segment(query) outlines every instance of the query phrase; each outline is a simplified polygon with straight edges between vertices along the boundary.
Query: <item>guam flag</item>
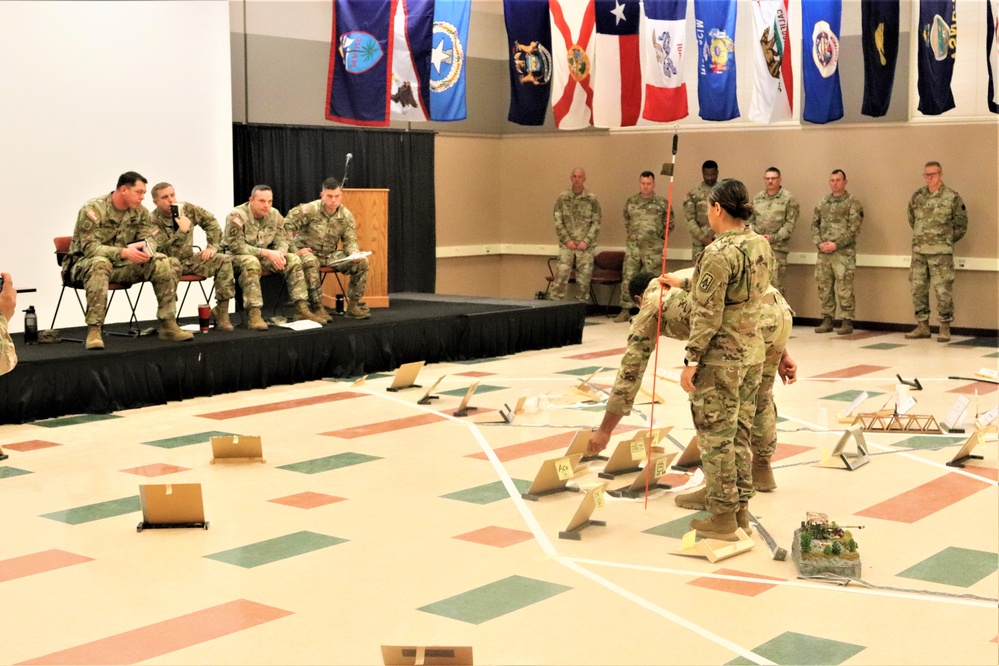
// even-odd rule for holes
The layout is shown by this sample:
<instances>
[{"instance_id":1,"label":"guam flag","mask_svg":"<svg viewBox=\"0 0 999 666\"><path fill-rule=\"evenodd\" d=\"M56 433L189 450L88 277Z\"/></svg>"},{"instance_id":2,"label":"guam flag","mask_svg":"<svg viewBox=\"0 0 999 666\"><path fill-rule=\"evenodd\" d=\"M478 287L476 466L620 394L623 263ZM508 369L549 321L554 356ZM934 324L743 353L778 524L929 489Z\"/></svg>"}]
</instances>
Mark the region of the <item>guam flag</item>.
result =
<instances>
[{"instance_id":1,"label":"guam flag","mask_svg":"<svg viewBox=\"0 0 999 666\"><path fill-rule=\"evenodd\" d=\"M920 0L917 42L917 88L919 96L918 110L925 115L939 115L955 107L951 86L957 43L957 17L955 0Z\"/></svg>"},{"instance_id":2,"label":"guam flag","mask_svg":"<svg viewBox=\"0 0 999 666\"><path fill-rule=\"evenodd\" d=\"M999 0L987 0L987 10L986 43L988 78L988 96L987 101L990 112L999 114L999 87L997 87L996 77L999 72Z\"/></svg>"},{"instance_id":3,"label":"guam flag","mask_svg":"<svg viewBox=\"0 0 999 666\"><path fill-rule=\"evenodd\" d=\"M642 87L641 64L639 53L639 29L641 8L638 0L595 0L595 39L596 57L600 64L594 71L593 125L601 127L635 126L640 115L642 104Z\"/></svg>"},{"instance_id":4,"label":"guam flag","mask_svg":"<svg viewBox=\"0 0 999 666\"><path fill-rule=\"evenodd\" d=\"M426 121L429 117L429 90L434 4L434 0L397 0L397 7L394 19L393 36L391 103L391 119L405 121Z\"/></svg>"},{"instance_id":5,"label":"guam flag","mask_svg":"<svg viewBox=\"0 0 999 666\"><path fill-rule=\"evenodd\" d=\"M511 97L508 120L521 125L539 126L544 124L551 93L552 59L551 25L549 15L548 0L504 0L504 10L508 42L509 66Z\"/></svg>"},{"instance_id":6,"label":"guam flag","mask_svg":"<svg viewBox=\"0 0 999 666\"><path fill-rule=\"evenodd\" d=\"M463 120L467 117L466 106L466 72L467 56L466 52L471 0L435 0L430 73L430 118L436 121L452 121Z\"/></svg>"},{"instance_id":7,"label":"guam flag","mask_svg":"<svg viewBox=\"0 0 999 666\"><path fill-rule=\"evenodd\" d=\"M391 84L392 54L390 44L396 1L374 2L363 0L335 0L331 46L326 113L327 119L348 124L370 126L383 126L389 124L389 92Z\"/></svg>"},{"instance_id":8,"label":"guam flag","mask_svg":"<svg viewBox=\"0 0 999 666\"><path fill-rule=\"evenodd\" d=\"M793 86L787 0L753 0L754 30L752 48L754 55L755 83L753 99L750 111L750 119L764 124L791 119L793 104Z\"/></svg>"},{"instance_id":9,"label":"guam flag","mask_svg":"<svg viewBox=\"0 0 999 666\"><path fill-rule=\"evenodd\" d=\"M683 80L684 52L687 48L685 26L686 0L644 0L645 19L641 39L642 72L645 83L645 99L642 118L658 122L671 122L688 116L687 89Z\"/></svg>"},{"instance_id":10,"label":"guam flag","mask_svg":"<svg viewBox=\"0 0 999 666\"><path fill-rule=\"evenodd\" d=\"M698 93L699 115L702 119L712 121L725 121L740 117L736 91L736 65L734 44L736 24L736 0L694 0L695 27L698 49Z\"/></svg>"},{"instance_id":11,"label":"guam flag","mask_svg":"<svg viewBox=\"0 0 999 666\"><path fill-rule=\"evenodd\" d=\"M861 5L862 37L864 61L864 88L862 114L874 117L881 117L887 114L890 104L899 46L899 0L862 0Z\"/></svg>"},{"instance_id":12,"label":"guam flag","mask_svg":"<svg viewBox=\"0 0 999 666\"><path fill-rule=\"evenodd\" d=\"M808 122L822 124L840 119L844 115L838 64L840 50L839 41L842 9L841 0L810 0L802 3L803 16L802 21L802 69L805 96L804 100L803 119Z\"/></svg>"}]
</instances>

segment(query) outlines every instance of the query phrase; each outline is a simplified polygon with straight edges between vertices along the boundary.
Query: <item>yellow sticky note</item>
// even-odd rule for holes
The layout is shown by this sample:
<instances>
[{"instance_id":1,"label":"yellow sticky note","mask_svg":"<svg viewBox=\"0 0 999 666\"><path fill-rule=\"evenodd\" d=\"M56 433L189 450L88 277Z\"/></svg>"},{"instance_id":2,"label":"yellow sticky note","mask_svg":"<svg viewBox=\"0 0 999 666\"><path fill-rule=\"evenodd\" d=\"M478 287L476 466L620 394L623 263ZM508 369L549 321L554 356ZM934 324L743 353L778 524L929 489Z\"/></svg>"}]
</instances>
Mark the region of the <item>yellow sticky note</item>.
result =
<instances>
[{"instance_id":1,"label":"yellow sticky note","mask_svg":"<svg viewBox=\"0 0 999 666\"><path fill-rule=\"evenodd\" d=\"M665 458L660 458L656 460L653 472L653 477L657 479L667 474L668 470Z\"/></svg>"},{"instance_id":2,"label":"yellow sticky note","mask_svg":"<svg viewBox=\"0 0 999 666\"><path fill-rule=\"evenodd\" d=\"M592 493L596 508L602 508L605 504L605 495L604 488L601 487L593 490Z\"/></svg>"},{"instance_id":3,"label":"yellow sticky note","mask_svg":"<svg viewBox=\"0 0 999 666\"><path fill-rule=\"evenodd\" d=\"M831 450L827 447L821 447L821 462L824 463L828 462L830 458Z\"/></svg>"},{"instance_id":4,"label":"yellow sticky note","mask_svg":"<svg viewBox=\"0 0 999 666\"><path fill-rule=\"evenodd\" d=\"M569 458L565 457L558 460L555 464L557 473L559 480L567 480L573 477L573 467Z\"/></svg>"},{"instance_id":5,"label":"yellow sticky note","mask_svg":"<svg viewBox=\"0 0 999 666\"><path fill-rule=\"evenodd\" d=\"M691 530L684 534L681 541L681 548L686 549L690 548L694 546L696 542L696 530Z\"/></svg>"},{"instance_id":6,"label":"yellow sticky note","mask_svg":"<svg viewBox=\"0 0 999 666\"><path fill-rule=\"evenodd\" d=\"M646 452L645 445L643 440L632 440L630 444L630 449L632 460L637 461L645 459Z\"/></svg>"}]
</instances>

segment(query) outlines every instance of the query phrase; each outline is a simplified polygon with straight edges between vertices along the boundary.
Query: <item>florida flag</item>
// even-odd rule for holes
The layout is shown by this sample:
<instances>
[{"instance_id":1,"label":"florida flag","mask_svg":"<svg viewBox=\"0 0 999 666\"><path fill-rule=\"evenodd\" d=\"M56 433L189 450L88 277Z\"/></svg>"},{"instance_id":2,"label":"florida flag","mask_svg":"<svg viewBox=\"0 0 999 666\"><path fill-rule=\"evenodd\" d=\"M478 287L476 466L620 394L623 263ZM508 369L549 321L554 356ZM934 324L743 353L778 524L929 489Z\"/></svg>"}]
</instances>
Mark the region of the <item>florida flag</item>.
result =
<instances>
[{"instance_id":1,"label":"florida flag","mask_svg":"<svg viewBox=\"0 0 999 666\"><path fill-rule=\"evenodd\" d=\"M595 17L593 0L548 0L551 17L552 52L552 105L556 126L561 129L577 129L592 125L593 90L594 32Z\"/></svg>"},{"instance_id":2,"label":"florida flag","mask_svg":"<svg viewBox=\"0 0 999 666\"><path fill-rule=\"evenodd\" d=\"M793 88L787 0L753 0L753 45L755 76L754 94L749 116L751 120L766 124L787 120L792 117L793 99Z\"/></svg>"},{"instance_id":3,"label":"florida flag","mask_svg":"<svg viewBox=\"0 0 999 666\"><path fill-rule=\"evenodd\" d=\"M595 0L595 52L601 66L594 71L593 125L601 127L635 126L640 115L642 103L642 77L639 44L640 5L638 0Z\"/></svg>"},{"instance_id":4,"label":"florida flag","mask_svg":"<svg viewBox=\"0 0 999 666\"><path fill-rule=\"evenodd\" d=\"M645 83L645 98L642 117L647 120L659 122L669 122L681 119L688 115L686 84L683 79L683 66L686 34L685 30L686 0L644 0L645 21L641 31L642 39L641 48L642 72Z\"/></svg>"}]
</instances>

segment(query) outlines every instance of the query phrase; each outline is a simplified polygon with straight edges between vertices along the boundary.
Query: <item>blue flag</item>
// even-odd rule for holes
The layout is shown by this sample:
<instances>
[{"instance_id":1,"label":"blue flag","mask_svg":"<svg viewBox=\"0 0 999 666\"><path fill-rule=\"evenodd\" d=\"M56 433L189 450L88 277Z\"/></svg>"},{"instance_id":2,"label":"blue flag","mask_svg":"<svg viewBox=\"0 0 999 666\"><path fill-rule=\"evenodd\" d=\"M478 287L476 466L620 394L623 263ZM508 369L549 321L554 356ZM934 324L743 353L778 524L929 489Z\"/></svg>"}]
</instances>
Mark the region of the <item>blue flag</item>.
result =
<instances>
[{"instance_id":1,"label":"blue flag","mask_svg":"<svg viewBox=\"0 0 999 666\"><path fill-rule=\"evenodd\" d=\"M957 17L955 0L920 0L917 42L917 61L918 69L917 88L919 96L918 110L925 115L939 115L955 107L951 86L957 43Z\"/></svg>"},{"instance_id":2,"label":"blue flag","mask_svg":"<svg viewBox=\"0 0 999 666\"><path fill-rule=\"evenodd\" d=\"M839 55L839 42L842 8L841 0L809 0L802 3L802 68L805 97L802 118L808 122L822 124L841 119L844 114L838 65Z\"/></svg>"},{"instance_id":3,"label":"blue flag","mask_svg":"<svg viewBox=\"0 0 999 666\"><path fill-rule=\"evenodd\" d=\"M435 0L430 75L430 118L435 121L452 121L463 120L467 117L465 97L466 88L467 40L471 0Z\"/></svg>"},{"instance_id":4,"label":"blue flag","mask_svg":"<svg viewBox=\"0 0 999 666\"><path fill-rule=\"evenodd\" d=\"M544 125L550 99L552 68L551 47L551 26L548 0L504 0L504 11L508 41L509 70L511 97L508 118L510 122L530 126Z\"/></svg>"},{"instance_id":5,"label":"blue flag","mask_svg":"<svg viewBox=\"0 0 999 666\"><path fill-rule=\"evenodd\" d=\"M988 76L987 101L989 111L993 113L999 113L999 87L997 87L996 77L999 69L999 14L996 9L999 5L998 0L987 0L986 51Z\"/></svg>"},{"instance_id":6,"label":"blue flag","mask_svg":"<svg viewBox=\"0 0 999 666\"><path fill-rule=\"evenodd\" d=\"M334 30L331 46L326 114L327 119L348 124L370 126L383 126L389 123L389 94L391 82L391 52L392 23L397 0L374 2L363 0L334 0Z\"/></svg>"},{"instance_id":7,"label":"blue flag","mask_svg":"<svg viewBox=\"0 0 999 666\"><path fill-rule=\"evenodd\" d=\"M736 67L734 46L736 22L736 0L694 0L695 28L698 47L698 93L699 115L703 120L723 121L740 117L736 92Z\"/></svg>"},{"instance_id":8,"label":"blue flag","mask_svg":"<svg viewBox=\"0 0 999 666\"><path fill-rule=\"evenodd\" d=\"M881 117L887 114L890 104L898 54L900 14L899 0L862 0L861 7L862 36L864 60L864 93L861 113L873 117Z\"/></svg>"}]
</instances>

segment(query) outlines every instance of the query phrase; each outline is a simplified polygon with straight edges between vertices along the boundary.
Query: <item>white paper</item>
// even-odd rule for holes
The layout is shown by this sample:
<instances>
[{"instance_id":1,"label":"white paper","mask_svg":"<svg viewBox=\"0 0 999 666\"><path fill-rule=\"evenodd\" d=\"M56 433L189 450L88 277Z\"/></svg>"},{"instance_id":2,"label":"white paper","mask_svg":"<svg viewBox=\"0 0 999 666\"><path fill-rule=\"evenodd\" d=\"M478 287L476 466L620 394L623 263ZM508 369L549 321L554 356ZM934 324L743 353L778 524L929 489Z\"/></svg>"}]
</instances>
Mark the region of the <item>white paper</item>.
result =
<instances>
[{"instance_id":1,"label":"white paper","mask_svg":"<svg viewBox=\"0 0 999 666\"><path fill-rule=\"evenodd\" d=\"M942 423L950 429L959 424L962 416L970 403L970 398L961 394L957 399Z\"/></svg>"},{"instance_id":2,"label":"white paper","mask_svg":"<svg viewBox=\"0 0 999 666\"><path fill-rule=\"evenodd\" d=\"M322 328L322 324L311 320L299 320L282 324L279 326L296 331L301 331Z\"/></svg>"}]
</instances>

